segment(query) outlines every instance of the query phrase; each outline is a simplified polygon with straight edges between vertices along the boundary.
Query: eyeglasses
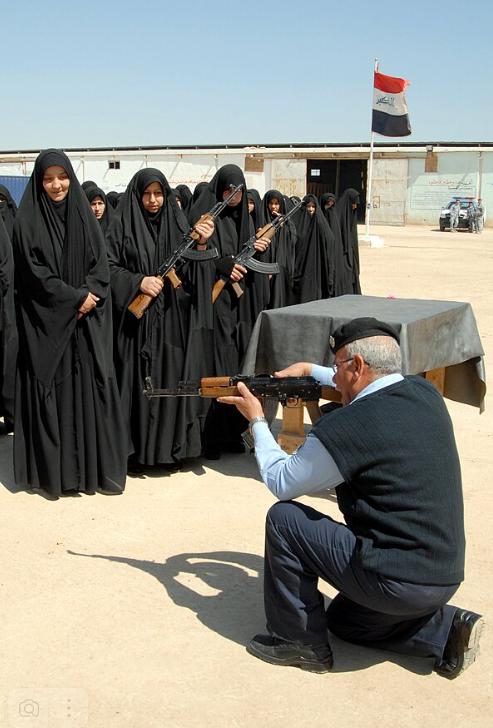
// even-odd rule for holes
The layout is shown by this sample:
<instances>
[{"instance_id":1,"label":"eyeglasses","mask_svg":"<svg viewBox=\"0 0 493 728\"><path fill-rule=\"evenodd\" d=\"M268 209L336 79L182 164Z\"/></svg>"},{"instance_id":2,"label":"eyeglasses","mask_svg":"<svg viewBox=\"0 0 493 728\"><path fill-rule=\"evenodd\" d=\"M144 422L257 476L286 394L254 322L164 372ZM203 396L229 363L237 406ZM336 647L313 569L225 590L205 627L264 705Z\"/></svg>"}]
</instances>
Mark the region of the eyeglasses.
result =
<instances>
[{"instance_id":1,"label":"eyeglasses","mask_svg":"<svg viewBox=\"0 0 493 728\"><path fill-rule=\"evenodd\" d=\"M337 362L333 361L332 368L334 369L334 373L338 373L337 372L341 364L349 362L353 360L355 356L341 360ZM365 364L370 367L372 366L370 363L363 359L364 364Z\"/></svg>"},{"instance_id":2,"label":"eyeglasses","mask_svg":"<svg viewBox=\"0 0 493 728\"><path fill-rule=\"evenodd\" d=\"M349 357L351 358L344 359L337 362L334 361L334 363L332 365L333 368L335 373L336 373L341 365L342 364L353 360L355 358L353 357Z\"/></svg>"}]
</instances>

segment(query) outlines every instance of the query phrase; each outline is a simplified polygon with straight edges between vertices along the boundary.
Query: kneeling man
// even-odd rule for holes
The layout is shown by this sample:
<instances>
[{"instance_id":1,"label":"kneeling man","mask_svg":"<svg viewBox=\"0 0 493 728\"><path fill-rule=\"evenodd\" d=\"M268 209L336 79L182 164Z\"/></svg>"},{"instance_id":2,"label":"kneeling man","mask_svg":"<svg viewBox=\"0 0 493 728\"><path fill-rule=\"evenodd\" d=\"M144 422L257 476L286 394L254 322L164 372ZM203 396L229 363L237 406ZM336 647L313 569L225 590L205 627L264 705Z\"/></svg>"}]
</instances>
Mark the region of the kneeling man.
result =
<instances>
[{"instance_id":1,"label":"kneeling man","mask_svg":"<svg viewBox=\"0 0 493 728\"><path fill-rule=\"evenodd\" d=\"M291 456L282 451L270 432L260 403L243 384L238 385L241 396L219 400L234 405L249 420L255 443L255 453L263 481L280 502L269 509L266 521L264 595L268 634L255 636L246 649L253 655L272 664L297 666L318 673L330 671L333 661L327 630L351 642L434 659L435 672L452 680L475 661L483 622L481 615L446 604L463 581L465 545L460 465L451 421L440 393L420 376L402 376L398 333L390 326L373 318L359 318L339 327L330 339L335 362L330 370L302 361L276 374L280 376L314 376L323 384L333 383L341 395L343 407L331 407L314 426L305 443ZM292 499L335 487L344 524ZM320 577L339 591L326 610L317 585Z\"/></svg>"}]
</instances>

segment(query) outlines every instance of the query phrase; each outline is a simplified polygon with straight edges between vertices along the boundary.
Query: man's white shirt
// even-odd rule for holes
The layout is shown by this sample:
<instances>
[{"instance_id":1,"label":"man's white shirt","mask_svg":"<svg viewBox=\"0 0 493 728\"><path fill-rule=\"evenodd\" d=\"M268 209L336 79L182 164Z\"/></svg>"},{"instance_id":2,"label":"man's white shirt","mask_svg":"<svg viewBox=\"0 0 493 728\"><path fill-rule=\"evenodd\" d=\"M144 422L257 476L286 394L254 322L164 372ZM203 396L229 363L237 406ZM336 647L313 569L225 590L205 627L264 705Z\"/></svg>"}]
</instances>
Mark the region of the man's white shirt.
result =
<instances>
[{"instance_id":1,"label":"man's white shirt","mask_svg":"<svg viewBox=\"0 0 493 728\"><path fill-rule=\"evenodd\" d=\"M265 422L255 422L252 428L255 445L255 455L263 481L278 500L289 500L303 495L307 495L329 490L345 482L334 460L324 445L314 435L309 434L305 441L293 455L286 454L277 443ZM379 378L371 383L359 393L350 404L368 395L403 379L401 374L395 373ZM312 376L323 385L333 386L334 369L312 364Z\"/></svg>"}]
</instances>

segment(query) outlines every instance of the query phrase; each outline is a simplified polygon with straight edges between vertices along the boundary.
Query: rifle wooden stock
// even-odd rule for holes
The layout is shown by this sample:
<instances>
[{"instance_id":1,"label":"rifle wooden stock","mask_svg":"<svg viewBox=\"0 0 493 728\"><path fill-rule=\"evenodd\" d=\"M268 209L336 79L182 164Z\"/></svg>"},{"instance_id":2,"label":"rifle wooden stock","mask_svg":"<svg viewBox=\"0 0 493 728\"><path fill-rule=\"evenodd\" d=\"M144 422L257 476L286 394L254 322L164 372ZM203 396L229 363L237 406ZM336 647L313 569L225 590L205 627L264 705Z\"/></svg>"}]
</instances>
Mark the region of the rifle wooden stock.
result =
<instances>
[{"instance_id":1,"label":"rifle wooden stock","mask_svg":"<svg viewBox=\"0 0 493 728\"><path fill-rule=\"evenodd\" d=\"M258 229L256 235L257 240L262 237L271 240L275 236L276 230L271 223L267 223L264 227Z\"/></svg>"},{"instance_id":2,"label":"rifle wooden stock","mask_svg":"<svg viewBox=\"0 0 493 728\"><path fill-rule=\"evenodd\" d=\"M212 303L214 304L223 289L230 280L223 278L219 278L216 282L213 287L212 294ZM244 291L238 281L235 281L230 283L238 298L243 295Z\"/></svg>"},{"instance_id":3,"label":"rifle wooden stock","mask_svg":"<svg viewBox=\"0 0 493 728\"><path fill-rule=\"evenodd\" d=\"M213 287L212 294L212 303L214 304L227 282L227 279L221 278L219 278L215 283Z\"/></svg>"}]
</instances>

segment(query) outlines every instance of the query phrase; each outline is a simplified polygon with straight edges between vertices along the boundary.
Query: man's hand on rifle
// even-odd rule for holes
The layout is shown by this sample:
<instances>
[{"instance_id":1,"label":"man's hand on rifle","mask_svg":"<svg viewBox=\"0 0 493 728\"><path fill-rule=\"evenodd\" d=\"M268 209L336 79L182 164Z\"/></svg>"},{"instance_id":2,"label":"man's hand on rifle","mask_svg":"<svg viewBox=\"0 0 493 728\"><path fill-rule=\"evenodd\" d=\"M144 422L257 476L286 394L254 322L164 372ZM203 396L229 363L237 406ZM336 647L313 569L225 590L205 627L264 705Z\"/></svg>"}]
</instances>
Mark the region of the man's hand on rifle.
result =
<instances>
[{"instance_id":1,"label":"man's hand on rifle","mask_svg":"<svg viewBox=\"0 0 493 728\"><path fill-rule=\"evenodd\" d=\"M154 298L159 295L163 287L163 281L160 277L156 276L145 276L142 280L140 286L140 291L145 294Z\"/></svg>"},{"instance_id":2,"label":"man's hand on rifle","mask_svg":"<svg viewBox=\"0 0 493 728\"><path fill-rule=\"evenodd\" d=\"M214 232L214 223L212 219L210 220L205 220L201 222L199 221L195 224L194 228L201 236L199 243L201 245L205 244Z\"/></svg>"},{"instance_id":3,"label":"man's hand on rifle","mask_svg":"<svg viewBox=\"0 0 493 728\"><path fill-rule=\"evenodd\" d=\"M279 378L284 377L300 377L311 376L312 372L312 364L308 362L298 362L291 365L280 371L274 372L274 376Z\"/></svg>"},{"instance_id":4,"label":"man's hand on rifle","mask_svg":"<svg viewBox=\"0 0 493 728\"><path fill-rule=\"evenodd\" d=\"M100 299L96 296L90 292L89 292L83 304L79 307L78 312L77 319L79 319L83 316L87 314L94 308L95 308Z\"/></svg>"},{"instance_id":5,"label":"man's hand on rifle","mask_svg":"<svg viewBox=\"0 0 493 728\"><path fill-rule=\"evenodd\" d=\"M239 396L234 396L218 397L217 402L235 405L239 412L249 421L255 417L264 416L264 414L261 402L254 396L243 382L238 382L237 388L238 390Z\"/></svg>"}]
</instances>

